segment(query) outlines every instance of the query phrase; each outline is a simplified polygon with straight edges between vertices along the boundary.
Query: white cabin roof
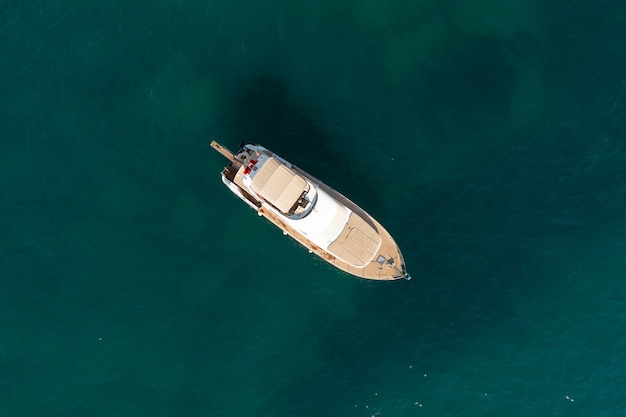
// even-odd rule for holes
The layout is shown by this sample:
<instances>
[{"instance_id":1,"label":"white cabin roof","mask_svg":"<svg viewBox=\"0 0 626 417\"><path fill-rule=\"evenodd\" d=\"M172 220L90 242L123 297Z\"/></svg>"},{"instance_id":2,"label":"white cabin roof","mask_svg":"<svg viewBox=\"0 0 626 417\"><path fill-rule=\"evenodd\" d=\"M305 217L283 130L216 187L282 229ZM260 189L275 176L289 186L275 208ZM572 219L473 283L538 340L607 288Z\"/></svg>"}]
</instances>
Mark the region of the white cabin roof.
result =
<instances>
[{"instance_id":1,"label":"white cabin roof","mask_svg":"<svg viewBox=\"0 0 626 417\"><path fill-rule=\"evenodd\" d=\"M381 237L378 232L358 215L340 203L323 190L318 189L318 196L315 206L308 215L301 219L287 221L291 226L305 234L310 241L352 265L363 266L372 260L381 243Z\"/></svg>"},{"instance_id":2,"label":"white cabin roof","mask_svg":"<svg viewBox=\"0 0 626 417\"><path fill-rule=\"evenodd\" d=\"M318 189L315 205L309 214L301 219L288 221L293 227L306 235L309 239L322 248L327 248L329 244L334 241L344 228L349 216L350 212L346 207L340 204L323 190Z\"/></svg>"}]
</instances>

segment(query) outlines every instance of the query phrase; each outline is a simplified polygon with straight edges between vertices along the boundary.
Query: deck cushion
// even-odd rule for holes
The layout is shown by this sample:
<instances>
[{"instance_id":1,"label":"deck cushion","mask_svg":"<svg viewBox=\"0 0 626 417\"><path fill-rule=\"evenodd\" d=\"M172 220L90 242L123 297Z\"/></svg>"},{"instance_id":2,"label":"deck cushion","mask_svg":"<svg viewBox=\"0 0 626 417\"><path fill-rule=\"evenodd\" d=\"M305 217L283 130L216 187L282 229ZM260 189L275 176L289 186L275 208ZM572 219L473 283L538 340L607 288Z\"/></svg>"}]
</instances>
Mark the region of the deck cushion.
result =
<instances>
[{"instance_id":1,"label":"deck cushion","mask_svg":"<svg viewBox=\"0 0 626 417\"><path fill-rule=\"evenodd\" d=\"M349 263L356 266L362 266L370 262L378 249L380 245L381 241L380 235L376 232L376 230L355 213L352 213L349 218L343 230L334 242L328 248L329 252Z\"/></svg>"},{"instance_id":2,"label":"deck cushion","mask_svg":"<svg viewBox=\"0 0 626 417\"><path fill-rule=\"evenodd\" d=\"M304 178L289 168L272 157L265 161L253 178L251 186L253 190L276 207L283 213L288 213L300 197L308 188L308 184Z\"/></svg>"}]
</instances>

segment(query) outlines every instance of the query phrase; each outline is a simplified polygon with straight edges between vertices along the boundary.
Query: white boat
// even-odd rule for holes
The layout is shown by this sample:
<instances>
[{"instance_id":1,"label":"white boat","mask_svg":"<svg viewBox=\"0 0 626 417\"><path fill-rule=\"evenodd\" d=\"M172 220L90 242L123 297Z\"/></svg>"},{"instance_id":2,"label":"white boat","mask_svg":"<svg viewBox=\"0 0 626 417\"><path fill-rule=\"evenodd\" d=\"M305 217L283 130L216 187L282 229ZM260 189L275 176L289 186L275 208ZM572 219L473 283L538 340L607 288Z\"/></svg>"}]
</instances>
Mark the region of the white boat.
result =
<instances>
[{"instance_id":1,"label":"white boat","mask_svg":"<svg viewBox=\"0 0 626 417\"><path fill-rule=\"evenodd\" d=\"M242 143L235 154L214 141L210 145L230 161L222 172L222 181L231 191L260 215L267 219L306 248L334 266L348 273L366 279L379 280L412 279L406 270L404 259L398 246L390 234L368 213L343 195L301 169L260 145Z\"/></svg>"}]
</instances>

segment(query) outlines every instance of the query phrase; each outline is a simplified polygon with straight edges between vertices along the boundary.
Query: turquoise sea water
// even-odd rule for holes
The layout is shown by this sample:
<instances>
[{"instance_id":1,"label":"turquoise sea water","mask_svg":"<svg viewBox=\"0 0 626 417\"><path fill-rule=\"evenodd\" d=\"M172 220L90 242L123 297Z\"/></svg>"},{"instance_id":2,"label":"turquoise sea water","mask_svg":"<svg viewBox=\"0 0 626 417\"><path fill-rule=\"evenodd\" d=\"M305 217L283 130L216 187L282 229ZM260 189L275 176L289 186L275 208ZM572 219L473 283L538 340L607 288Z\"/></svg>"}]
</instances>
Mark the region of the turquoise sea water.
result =
<instances>
[{"instance_id":1,"label":"turquoise sea water","mask_svg":"<svg viewBox=\"0 0 626 417\"><path fill-rule=\"evenodd\" d=\"M606 1L342 1L26 1L7 0L0 8L0 416L626 416L626 3ZM336 271L289 240L230 194L218 177L225 160L207 146L213 138L234 149L241 140L262 143L348 195L383 223L402 247L413 280L381 283L360 280Z\"/></svg>"}]
</instances>

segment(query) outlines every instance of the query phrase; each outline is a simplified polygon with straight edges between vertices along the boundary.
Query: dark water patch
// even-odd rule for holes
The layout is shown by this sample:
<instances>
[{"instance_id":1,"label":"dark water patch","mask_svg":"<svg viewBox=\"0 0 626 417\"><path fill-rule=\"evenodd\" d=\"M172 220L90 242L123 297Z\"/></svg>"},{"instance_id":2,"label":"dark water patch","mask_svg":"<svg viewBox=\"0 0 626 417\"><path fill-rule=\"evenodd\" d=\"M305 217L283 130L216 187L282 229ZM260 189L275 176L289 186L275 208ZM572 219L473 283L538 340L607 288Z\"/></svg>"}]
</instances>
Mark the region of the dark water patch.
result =
<instances>
[{"instance_id":1,"label":"dark water patch","mask_svg":"<svg viewBox=\"0 0 626 417\"><path fill-rule=\"evenodd\" d=\"M547 6L549 23L546 27L546 42L543 52L546 72L544 74L547 83L562 94L563 100L562 106L566 108L578 108L586 106L603 105L602 101L612 96L611 92L618 91L626 73L625 54L621 46L626 40L623 28L626 23L626 11L623 6L616 6L612 1L602 1L587 5L562 1L557 1Z\"/></svg>"},{"instance_id":2,"label":"dark water patch","mask_svg":"<svg viewBox=\"0 0 626 417\"><path fill-rule=\"evenodd\" d=\"M476 130L490 124L490 121L508 117L511 97L516 79L516 70L510 60L506 43L496 38L481 38L461 36L449 45L436 64L423 65L415 76L419 81L418 106L416 113L423 124L428 127L433 137L447 137L451 120L455 120L456 128L466 127Z\"/></svg>"}]
</instances>

